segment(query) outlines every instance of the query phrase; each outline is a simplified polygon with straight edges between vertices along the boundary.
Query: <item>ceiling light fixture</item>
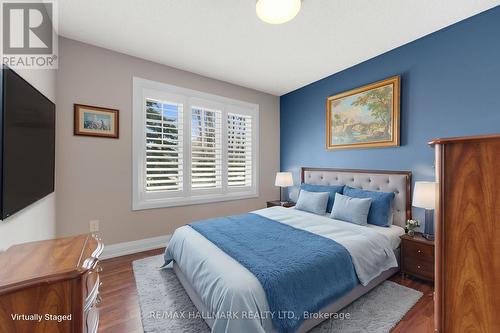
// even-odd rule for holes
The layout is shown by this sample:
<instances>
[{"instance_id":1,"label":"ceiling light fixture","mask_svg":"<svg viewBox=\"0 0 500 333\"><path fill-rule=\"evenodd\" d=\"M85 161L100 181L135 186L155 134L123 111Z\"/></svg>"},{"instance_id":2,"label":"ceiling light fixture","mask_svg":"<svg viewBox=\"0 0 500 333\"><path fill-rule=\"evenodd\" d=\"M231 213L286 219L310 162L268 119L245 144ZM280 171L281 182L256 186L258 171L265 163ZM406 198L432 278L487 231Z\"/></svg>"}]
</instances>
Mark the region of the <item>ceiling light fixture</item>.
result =
<instances>
[{"instance_id":1,"label":"ceiling light fixture","mask_svg":"<svg viewBox=\"0 0 500 333\"><path fill-rule=\"evenodd\" d=\"M301 8L301 0L258 0L256 6L256 12L258 17L263 21L270 24L281 24L289 21L293 19L299 12Z\"/></svg>"}]
</instances>

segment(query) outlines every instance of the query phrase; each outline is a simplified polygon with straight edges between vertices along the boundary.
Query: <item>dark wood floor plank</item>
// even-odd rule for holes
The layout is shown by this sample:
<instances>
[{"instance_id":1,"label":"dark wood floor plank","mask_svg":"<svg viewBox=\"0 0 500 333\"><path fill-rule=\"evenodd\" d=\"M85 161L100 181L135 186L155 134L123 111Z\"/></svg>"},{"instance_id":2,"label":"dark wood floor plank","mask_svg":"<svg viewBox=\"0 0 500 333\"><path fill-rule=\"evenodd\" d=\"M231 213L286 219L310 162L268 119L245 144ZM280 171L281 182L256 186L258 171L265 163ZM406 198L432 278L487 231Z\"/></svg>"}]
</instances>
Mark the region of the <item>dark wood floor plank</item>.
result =
<instances>
[{"instance_id":1,"label":"dark wood floor plank","mask_svg":"<svg viewBox=\"0 0 500 333\"><path fill-rule=\"evenodd\" d=\"M102 261L103 272L101 272L101 279L103 283L101 291L102 299L100 306L100 333L142 333L142 326L136 286L132 268L132 262L147 257L162 254L165 249L158 249L110 259ZM427 282L411 278L404 278L399 275L393 276L390 280L407 287L421 291L424 295L406 315L392 331L392 333L429 333L434 332L433 297L433 285Z\"/></svg>"}]
</instances>

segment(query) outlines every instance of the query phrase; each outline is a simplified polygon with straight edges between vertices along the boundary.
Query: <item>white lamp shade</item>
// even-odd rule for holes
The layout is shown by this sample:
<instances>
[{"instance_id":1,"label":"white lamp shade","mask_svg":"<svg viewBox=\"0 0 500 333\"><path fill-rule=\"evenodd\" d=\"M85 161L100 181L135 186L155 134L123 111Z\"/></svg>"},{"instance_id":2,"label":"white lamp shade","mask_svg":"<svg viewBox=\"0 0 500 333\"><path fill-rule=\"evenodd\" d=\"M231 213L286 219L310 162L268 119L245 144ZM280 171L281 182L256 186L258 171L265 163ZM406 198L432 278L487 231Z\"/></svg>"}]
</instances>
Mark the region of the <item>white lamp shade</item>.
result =
<instances>
[{"instance_id":1,"label":"white lamp shade","mask_svg":"<svg viewBox=\"0 0 500 333\"><path fill-rule=\"evenodd\" d=\"M292 173L290 172L278 172L276 175L275 186L284 187L293 186L293 180Z\"/></svg>"},{"instance_id":2,"label":"white lamp shade","mask_svg":"<svg viewBox=\"0 0 500 333\"><path fill-rule=\"evenodd\" d=\"M435 182L415 182L415 185L413 195L413 199L412 206L416 207L428 209L435 209L435 205L437 186Z\"/></svg>"},{"instance_id":3,"label":"white lamp shade","mask_svg":"<svg viewBox=\"0 0 500 333\"><path fill-rule=\"evenodd\" d=\"M258 0L256 6L256 12L258 17L263 21L270 24L281 24L291 20L297 15L300 10L301 6L301 0Z\"/></svg>"}]
</instances>

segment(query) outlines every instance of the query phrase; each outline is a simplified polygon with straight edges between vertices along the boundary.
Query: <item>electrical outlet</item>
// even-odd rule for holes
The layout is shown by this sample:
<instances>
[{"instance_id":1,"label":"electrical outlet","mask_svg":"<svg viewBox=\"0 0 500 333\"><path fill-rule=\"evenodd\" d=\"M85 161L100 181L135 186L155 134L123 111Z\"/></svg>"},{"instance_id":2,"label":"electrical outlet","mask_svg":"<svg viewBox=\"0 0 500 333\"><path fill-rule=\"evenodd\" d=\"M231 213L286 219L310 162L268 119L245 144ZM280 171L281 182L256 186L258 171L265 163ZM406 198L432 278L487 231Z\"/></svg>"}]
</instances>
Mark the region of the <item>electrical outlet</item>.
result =
<instances>
[{"instance_id":1,"label":"electrical outlet","mask_svg":"<svg viewBox=\"0 0 500 333\"><path fill-rule=\"evenodd\" d=\"M95 233L99 231L99 220L91 220L90 222L89 220L90 232Z\"/></svg>"}]
</instances>

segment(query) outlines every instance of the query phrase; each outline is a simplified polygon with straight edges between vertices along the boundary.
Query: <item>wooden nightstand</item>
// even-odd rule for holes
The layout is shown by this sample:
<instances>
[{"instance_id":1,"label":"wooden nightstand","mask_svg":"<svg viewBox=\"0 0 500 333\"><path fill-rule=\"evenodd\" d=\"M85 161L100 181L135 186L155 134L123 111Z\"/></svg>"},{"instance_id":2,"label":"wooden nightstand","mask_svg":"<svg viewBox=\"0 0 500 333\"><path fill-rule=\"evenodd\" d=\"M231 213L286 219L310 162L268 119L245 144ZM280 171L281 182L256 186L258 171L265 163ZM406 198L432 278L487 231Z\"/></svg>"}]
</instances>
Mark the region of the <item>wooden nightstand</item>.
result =
<instances>
[{"instance_id":1,"label":"wooden nightstand","mask_svg":"<svg viewBox=\"0 0 500 333\"><path fill-rule=\"evenodd\" d=\"M281 206L287 208L293 207L296 205L292 202L285 202L282 206L279 200L274 200L276 201L267 201L267 208L277 206Z\"/></svg>"},{"instance_id":2,"label":"wooden nightstand","mask_svg":"<svg viewBox=\"0 0 500 333\"><path fill-rule=\"evenodd\" d=\"M414 237L412 237L406 234L401 236L401 273L411 275L429 281L434 281L434 241L430 241L424 238L421 233L416 233Z\"/></svg>"}]
</instances>

